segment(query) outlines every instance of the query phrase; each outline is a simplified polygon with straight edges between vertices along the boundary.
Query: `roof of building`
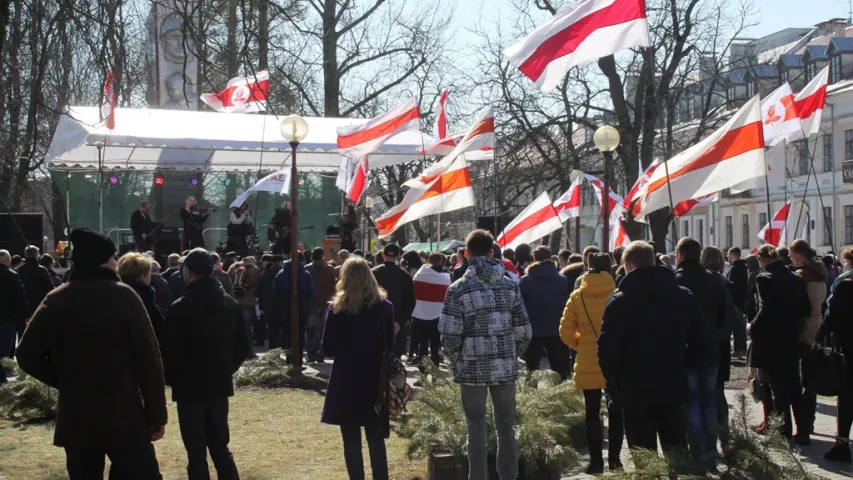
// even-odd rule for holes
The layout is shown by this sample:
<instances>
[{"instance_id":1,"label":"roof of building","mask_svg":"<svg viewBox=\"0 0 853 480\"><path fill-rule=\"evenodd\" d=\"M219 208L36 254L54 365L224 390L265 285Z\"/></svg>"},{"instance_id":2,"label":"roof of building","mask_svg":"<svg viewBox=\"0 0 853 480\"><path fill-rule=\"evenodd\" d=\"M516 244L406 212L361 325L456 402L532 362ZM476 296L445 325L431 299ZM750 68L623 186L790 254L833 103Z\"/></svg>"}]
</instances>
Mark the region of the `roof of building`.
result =
<instances>
[{"instance_id":1,"label":"roof of building","mask_svg":"<svg viewBox=\"0 0 853 480\"><path fill-rule=\"evenodd\" d=\"M782 55L779 59L780 63L785 67L792 68L801 68L803 65L803 59L802 55L790 53L787 53Z\"/></svg>"},{"instance_id":2,"label":"roof of building","mask_svg":"<svg viewBox=\"0 0 853 480\"><path fill-rule=\"evenodd\" d=\"M853 53L853 38L839 37L833 37L830 42L830 47L834 52L847 53Z\"/></svg>"},{"instance_id":3,"label":"roof of building","mask_svg":"<svg viewBox=\"0 0 853 480\"><path fill-rule=\"evenodd\" d=\"M805 52L802 54L808 53L811 60L828 60L827 51L828 40L827 43L818 45L810 44L805 47Z\"/></svg>"},{"instance_id":4,"label":"roof of building","mask_svg":"<svg viewBox=\"0 0 853 480\"><path fill-rule=\"evenodd\" d=\"M778 71L776 65L755 65L750 68L750 74L755 77L762 78L774 78L778 77Z\"/></svg>"}]
</instances>

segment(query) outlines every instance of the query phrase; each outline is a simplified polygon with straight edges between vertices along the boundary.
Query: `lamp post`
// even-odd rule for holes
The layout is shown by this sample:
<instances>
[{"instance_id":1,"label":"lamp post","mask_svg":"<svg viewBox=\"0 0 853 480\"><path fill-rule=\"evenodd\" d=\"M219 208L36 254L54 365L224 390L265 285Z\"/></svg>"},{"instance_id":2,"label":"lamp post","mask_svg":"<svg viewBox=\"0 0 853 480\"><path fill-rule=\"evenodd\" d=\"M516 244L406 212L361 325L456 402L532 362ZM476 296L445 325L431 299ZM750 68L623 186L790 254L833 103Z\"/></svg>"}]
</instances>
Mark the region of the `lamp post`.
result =
<instances>
[{"instance_id":1,"label":"lamp post","mask_svg":"<svg viewBox=\"0 0 853 480\"><path fill-rule=\"evenodd\" d=\"M609 252L610 217L609 175L612 158L612 152L619 146L620 136L617 129L609 125L605 125L597 129L594 135L593 141L596 146L604 155L604 175L602 200L602 211L604 218L604 227L602 231L602 251Z\"/></svg>"},{"instance_id":2,"label":"lamp post","mask_svg":"<svg viewBox=\"0 0 853 480\"><path fill-rule=\"evenodd\" d=\"M366 197L364 201L364 205L366 209L365 227L367 238L367 243L366 248L367 252L372 253L371 242L370 218L370 213L372 208L375 204L375 199L371 197Z\"/></svg>"},{"instance_id":3,"label":"lamp post","mask_svg":"<svg viewBox=\"0 0 853 480\"><path fill-rule=\"evenodd\" d=\"M302 329L299 314L298 274L298 216L297 212L298 192L297 167L297 148L300 142L307 136L308 130L307 120L298 115L289 115L282 120L280 129L282 136L291 146L291 184L290 188L291 204L290 220L291 234L290 244L291 276L290 282L291 292L290 324L291 330L291 361L296 373L300 373L302 361L300 333Z\"/></svg>"}]
</instances>

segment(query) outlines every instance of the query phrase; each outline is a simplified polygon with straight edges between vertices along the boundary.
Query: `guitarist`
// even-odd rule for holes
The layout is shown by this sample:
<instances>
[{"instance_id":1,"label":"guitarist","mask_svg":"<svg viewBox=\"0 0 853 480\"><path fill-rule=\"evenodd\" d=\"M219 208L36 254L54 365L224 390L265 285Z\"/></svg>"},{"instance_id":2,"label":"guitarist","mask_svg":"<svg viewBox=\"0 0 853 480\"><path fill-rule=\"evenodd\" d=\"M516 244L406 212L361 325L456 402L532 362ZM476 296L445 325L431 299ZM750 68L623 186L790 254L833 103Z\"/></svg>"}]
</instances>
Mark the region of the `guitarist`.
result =
<instances>
[{"instance_id":1,"label":"guitarist","mask_svg":"<svg viewBox=\"0 0 853 480\"><path fill-rule=\"evenodd\" d=\"M144 252L148 249L152 242L149 236L156 223L152 221L149 214L150 204L148 201L142 201L138 210L134 211L130 219L130 227L132 231L137 251Z\"/></svg>"}]
</instances>

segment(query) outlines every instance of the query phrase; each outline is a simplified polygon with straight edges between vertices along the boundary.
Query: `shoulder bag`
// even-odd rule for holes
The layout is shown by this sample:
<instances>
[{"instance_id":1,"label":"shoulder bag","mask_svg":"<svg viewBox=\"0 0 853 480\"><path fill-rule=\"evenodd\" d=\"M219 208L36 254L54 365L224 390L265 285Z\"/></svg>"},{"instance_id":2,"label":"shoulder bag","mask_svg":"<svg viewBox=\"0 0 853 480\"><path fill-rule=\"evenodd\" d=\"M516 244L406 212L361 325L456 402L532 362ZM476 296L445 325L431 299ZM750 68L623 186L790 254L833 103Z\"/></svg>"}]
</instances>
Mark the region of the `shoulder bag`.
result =
<instances>
[{"instance_id":1,"label":"shoulder bag","mask_svg":"<svg viewBox=\"0 0 853 480\"><path fill-rule=\"evenodd\" d=\"M834 347L815 347L806 352L802 360L802 367L803 385L805 389L818 395L830 397L837 396L845 391L847 386L847 366L844 354Z\"/></svg>"},{"instance_id":2,"label":"shoulder bag","mask_svg":"<svg viewBox=\"0 0 853 480\"><path fill-rule=\"evenodd\" d=\"M406 410L406 406L412 395L412 389L408 384L406 370L402 362L389 347L387 337L388 322L384 321L381 325L382 342L384 347L379 366L379 376L377 398L374 409L380 419L382 425L384 438L390 438L390 420L397 417Z\"/></svg>"}]
</instances>

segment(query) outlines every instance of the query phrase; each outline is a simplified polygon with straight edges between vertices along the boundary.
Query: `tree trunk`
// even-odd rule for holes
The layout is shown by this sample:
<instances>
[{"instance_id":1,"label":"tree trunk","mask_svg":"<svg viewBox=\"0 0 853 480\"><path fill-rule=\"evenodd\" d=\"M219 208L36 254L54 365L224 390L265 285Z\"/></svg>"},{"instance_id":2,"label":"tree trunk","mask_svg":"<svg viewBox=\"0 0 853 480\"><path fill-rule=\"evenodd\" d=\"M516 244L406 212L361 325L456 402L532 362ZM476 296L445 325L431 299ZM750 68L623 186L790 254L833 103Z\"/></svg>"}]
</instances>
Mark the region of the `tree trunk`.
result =
<instances>
[{"instance_id":1,"label":"tree trunk","mask_svg":"<svg viewBox=\"0 0 853 480\"><path fill-rule=\"evenodd\" d=\"M238 24L237 14L238 12L238 0L228 0L228 7L227 30L226 57L227 77L230 79L238 75L238 70L237 30Z\"/></svg>"},{"instance_id":2,"label":"tree trunk","mask_svg":"<svg viewBox=\"0 0 853 480\"><path fill-rule=\"evenodd\" d=\"M336 117L340 116L340 80L338 66L337 53L338 33L336 28L337 24L336 20L337 6L336 0L325 0L325 7L323 13L323 61L324 83L324 115L327 117Z\"/></svg>"}]
</instances>

